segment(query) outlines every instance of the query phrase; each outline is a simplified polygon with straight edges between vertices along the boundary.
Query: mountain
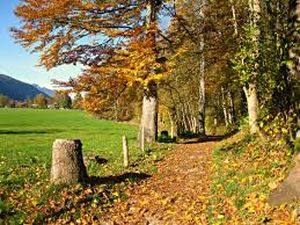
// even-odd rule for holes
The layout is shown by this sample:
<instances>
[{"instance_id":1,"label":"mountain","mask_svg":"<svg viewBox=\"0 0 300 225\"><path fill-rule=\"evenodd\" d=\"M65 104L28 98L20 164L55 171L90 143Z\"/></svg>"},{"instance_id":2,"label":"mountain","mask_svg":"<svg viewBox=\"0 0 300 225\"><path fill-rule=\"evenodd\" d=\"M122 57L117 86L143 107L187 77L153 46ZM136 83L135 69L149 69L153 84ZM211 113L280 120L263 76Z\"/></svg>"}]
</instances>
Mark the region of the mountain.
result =
<instances>
[{"instance_id":1,"label":"mountain","mask_svg":"<svg viewBox=\"0 0 300 225\"><path fill-rule=\"evenodd\" d=\"M41 87L37 84L32 84L32 86L33 86L40 91L51 97L55 95L53 94L56 93L52 90L44 87Z\"/></svg>"},{"instance_id":2,"label":"mountain","mask_svg":"<svg viewBox=\"0 0 300 225\"><path fill-rule=\"evenodd\" d=\"M12 99L17 100L24 100L27 98L32 98L36 96L38 94L42 94L48 97L50 97L51 96L38 89L32 85L23 82L6 75L2 74L0 74L0 94L3 95L7 96Z\"/></svg>"}]
</instances>

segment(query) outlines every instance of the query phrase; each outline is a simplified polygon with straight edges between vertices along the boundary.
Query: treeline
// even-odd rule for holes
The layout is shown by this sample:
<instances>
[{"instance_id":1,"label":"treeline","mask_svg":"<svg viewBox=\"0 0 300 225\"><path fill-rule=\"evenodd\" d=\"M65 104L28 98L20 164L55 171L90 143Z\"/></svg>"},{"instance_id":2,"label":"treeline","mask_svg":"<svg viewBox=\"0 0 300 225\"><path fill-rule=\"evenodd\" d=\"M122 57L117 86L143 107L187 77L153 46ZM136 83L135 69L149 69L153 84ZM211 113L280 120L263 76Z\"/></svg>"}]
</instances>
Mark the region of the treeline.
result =
<instances>
[{"instance_id":1,"label":"treeline","mask_svg":"<svg viewBox=\"0 0 300 225\"><path fill-rule=\"evenodd\" d=\"M200 0L156 1L152 0L126 1L108 1L104 3L97 1L53 1L49 4L29 0L17 7L15 13L23 23L22 27L12 29L13 36L25 47L40 53L41 64L48 69L64 64L82 64L85 68L79 76L66 82L57 82L62 86L71 88L74 93L85 93L83 108L101 118L120 119L134 117L140 118L140 132L144 133L148 142L156 141L158 129L168 129L176 135L192 133L202 136L216 133L216 129L222 124L230 131L247 122L251 134L259 134L293 141L300 125L299 114L299 47L299 1L293 0L222 0L218 1Z\"/></svg>"},{"instance_id":2,"label":"treeline","mask_svg":"<svg viewBox=\"0 0 300 225\"><path fill-rule=\"evenodd\" d=\"M76 95L74 99L72 100L70 96L66 93L62 92L55 92L54 96L53 97L49 97L45 95L41 94L37 94L34 98L27 98L23 101L10 99L10 98L4 95L0 95L0 107L3 108L28 108L47 109L45 108L54 109L82 109L81 104L82 98L81 94Z\"/></svg>"}]
</instances>

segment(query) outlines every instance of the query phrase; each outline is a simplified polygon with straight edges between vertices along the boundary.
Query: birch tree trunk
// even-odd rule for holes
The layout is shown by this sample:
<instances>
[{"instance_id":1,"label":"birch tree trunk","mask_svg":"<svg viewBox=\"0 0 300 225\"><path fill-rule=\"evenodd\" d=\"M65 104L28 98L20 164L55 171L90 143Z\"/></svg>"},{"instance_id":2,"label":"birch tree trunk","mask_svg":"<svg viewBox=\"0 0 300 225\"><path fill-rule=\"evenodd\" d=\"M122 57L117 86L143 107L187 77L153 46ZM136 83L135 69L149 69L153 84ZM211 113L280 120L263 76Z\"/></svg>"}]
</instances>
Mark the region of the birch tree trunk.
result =
<instances>
[{"instance_id":1,"label":"birch tree trunk","mask_svg":"<svg viewBox=\"0 0 300 225\"><path fill-rule=\"evenodd\" d=\"M235 110L233 96L232 92L228 91L227 95L228 97L228 107L229 105L228 109L229 107L228 112L228 119L230 124L235 124Z\"/></svg>"},{"instance_id":2,"label":"birch tree trunk","mask_svg":"<svg viewBox=\"0 0 300 225\"><path fill-rule=\"evenodd\" d=\"M251 134L254 134L258 132L257 118L258 114L258 104L257 85L256 83L258 78L259 68L258 60L259 50L259 40L260 32L259 25L261 8L260 7L260 0L249 0L250 16L250 25L252 26L255 31L252 37L252 41L255 47L254 46L253 56L256 60L254 67L254 71L251 75L251 80L248 84L248 87L244 87L244 91L246 95L248 109L249 121L250 130Z\"/></svg>"},{"instance_id":3,"label":"birch tree trunk","mask_svg":"<svg viewBox=\"0 0 300 225\"><path fill-rule=\"evenodd\" d=\"M170 127L170 137L173 139L175 137L175 133L174 120L174 113L170 114L172 113L169 113Z\"/></svg>"},{"instance_id":4,"label":"birch tree trunk","mask_svg":"<svg viewBox=\"0 0 300 225\"><path fill-rule=\"evenodd\" d=\"M235 122L235 112L233 96L231 92L229 90L228 92L229 110L228 119L230 124L234 124ZM236 16L236 12L235 5L233 0L230 0L231 7L232 17L234 32L234 36L237 37L238 37L238 25Z\"/></svg>"},{"instance_id":5,"label":"birch tree trunk","mask_svg":"<svg viewBox=\"0 0 300 225\"><path fill-rule=\"evenodd\" d=\"M224 118L225 123L226 127L229 125L229 121L228 114L227 106L225 96L225 92L223 87L221 87L221 100L222 104L221 104L222 106Z\"/></svg>"},{"instance_id":6,"label":"birch tree trunk","mask_svg":"<svg viewBox=\"0 0 300 225\"><path fill-rule=\"evenodd\" d=\"M237 37L238 35L238 25L236 17L236 11L235 6L233 0L230 0L232 15L233 24L234 30L234 36Z\"/></svg>"},{"instance_id":7,"label":"birch tree trunk","mask_svg":"<svg viewBox=\"0 0 300 225\"><path fill-rule=\"evenodd\" d=\"M200 71L199 90L199 134L201 135L205 135L205 57L204 52L205 42L204 35L202 32L200 35L200 44L199 42L200 50ZM205 16L204 9L205 11L205 5L207 4L206 0L202 0L201 3L200 13L200 17L204 20Z\"/></svg>"},{"instance_id":8,"label":"birch tree trunk","mask_svg":"<svg viewBox=\"0 0 300 225\"><path fill-rule=\"evenodd\" d=\"M249 88L244 87L244 91L246 96L247 102L249 119L250 133L253 134L257 133L258 129L257 121L258 111L258 105L257 90L256 86L253 84L249 84Z\"/></svg>"}]
</instances>

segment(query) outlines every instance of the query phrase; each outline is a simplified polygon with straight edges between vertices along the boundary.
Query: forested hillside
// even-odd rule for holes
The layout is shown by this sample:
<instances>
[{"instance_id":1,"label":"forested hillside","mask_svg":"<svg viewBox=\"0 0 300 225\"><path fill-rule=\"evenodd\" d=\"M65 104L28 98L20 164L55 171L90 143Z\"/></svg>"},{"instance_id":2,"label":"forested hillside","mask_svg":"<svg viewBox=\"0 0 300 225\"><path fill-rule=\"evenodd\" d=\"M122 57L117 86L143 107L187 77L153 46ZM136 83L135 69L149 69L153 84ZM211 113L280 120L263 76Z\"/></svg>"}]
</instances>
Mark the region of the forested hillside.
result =
<instances>
[{"instance_id":1,"label":"forested hillside","mask_svg":"<svg viewBox=\"0 0 300 225\"><path fill-rule=\"evenodd\" d=\"M12 99L15 100L26 100L26 98L32 98L36 96L38 94L42 94L48 96L50 96L48 94L43 91L38 89L34 86L20 81L6 75L4 75L0 74L0 94L3 95L7 96Z\"/></svg>"}]
</instances>

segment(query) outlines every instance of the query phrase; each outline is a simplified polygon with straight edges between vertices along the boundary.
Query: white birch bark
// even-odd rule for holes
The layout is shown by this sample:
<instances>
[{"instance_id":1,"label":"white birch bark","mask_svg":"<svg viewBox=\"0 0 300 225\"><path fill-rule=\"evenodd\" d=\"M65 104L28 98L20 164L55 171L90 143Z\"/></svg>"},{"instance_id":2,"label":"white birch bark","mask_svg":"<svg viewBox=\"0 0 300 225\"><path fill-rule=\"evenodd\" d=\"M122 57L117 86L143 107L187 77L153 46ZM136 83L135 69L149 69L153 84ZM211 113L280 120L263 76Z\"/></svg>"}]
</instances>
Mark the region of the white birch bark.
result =
<instances>
[{"instance_id":1,"label":"white birch bark","mask_svg":"<svg viewBox=\"0 0 300 225\"><path fill-rule=\"evenodd\" d=\"M233 24L234 30L234 36L238 36L238 25L236 17L236 13L235 6L233 0L230 0L232 15Z\"/></svg>"},{"instance_id":2,"label":"white birch bark","mask_svg":"<svg viewBox=\"0 0 300 225\"><path fill-rule=\"evenodd\" d=\"M249 119L250 133L253 134L257 133L258 131L257 119L258 113L258 102L257 93L257 89L255 85L255 84L250 83L252 84L249 84L249 88L245 88L244 86L244 91L247 99L247 103L248 109Z\"/></svg>"},{"instance_id":3,"label":"white birch bark","mask_svg":"<svg viewBox=\"0 0 300 225\"><path fill-rule=\"evenodd\" d=\"M257 89L257 85L256 83L258 78L259 66L258 62L256 62L254 66L255 67L255 71L251 76L251 80L248 85L248 87L244 87L244 91L246 95L248 108L249 121L250 131L251 134L254 134L258 132L257 118L258 114L258 102ZM256 59L259 53L259 40L260 32L259 25L261 8L260 7L260 0L249 0L250 16L250 25L255 29L255 33L252 38L252 42L253 42L255 46L255 50L253 53Z\"/></svg>"},{"instance_id":4,"label":"white birch bark","mask_svg":"<svg viewBox=\"0 0 300 225\"><path fill-rule=\"evenodd\" d=\"M225 123L226 127L229 125L229 121L228 116L227 106L225 96L225 92L223 87L221 87L221 96L222 106L224 118Z\"/></svg>"},{"instance_id":5,"label":"white birch bark","mask_svg":"<svg viewBox=\"0 0 300 225\"><path fill-rule=\"evenodd\" d=\"M200 50L200 70L199 91L199 134L201 135L205 135L205 59L204 50L205 44L204 33L200 34L200 44L199 42ZM208 2L206 0L202 0L201 2L200 11L200 16L204 21L205 15L205 11L204 13L206 3Z\"/></svg>"},{"instance_id":6,"label":"white birch bark","mask_svg":"<svg viewBox=\"0 0 300 225\"><path fill-rule=\"evenodd\" d=\"M234 124L235 122L235 110L233 96L231 92L229 90L227 94L228 100L228 120L230 124Z\"/></svg>"}]
</instances>

